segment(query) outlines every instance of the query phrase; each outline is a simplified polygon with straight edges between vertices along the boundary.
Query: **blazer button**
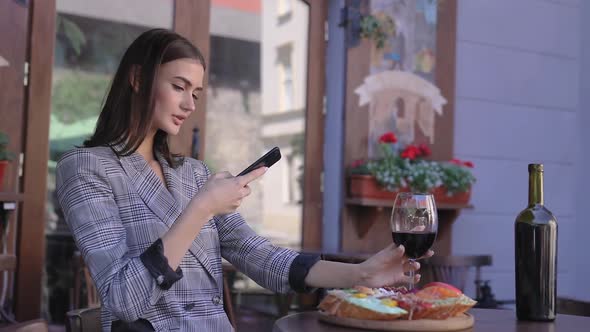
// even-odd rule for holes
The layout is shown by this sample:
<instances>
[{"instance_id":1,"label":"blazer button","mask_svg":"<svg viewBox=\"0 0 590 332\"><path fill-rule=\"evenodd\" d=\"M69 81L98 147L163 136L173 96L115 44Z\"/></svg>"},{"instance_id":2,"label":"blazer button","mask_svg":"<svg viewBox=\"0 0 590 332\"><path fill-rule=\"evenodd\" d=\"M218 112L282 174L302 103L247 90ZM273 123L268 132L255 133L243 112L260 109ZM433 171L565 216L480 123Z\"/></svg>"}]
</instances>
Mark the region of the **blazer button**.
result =
<instances>
[{"instance_id":1,"label":"blazer button","mask_svg":"<svg viewBox=\"0 0 590 332\"><path fill-rule=\"evenodd\" d=\"M163 275L159 275L156 279L156 281L158 285L162 285L164 281L165 277Z\"/></svg>"},{"instance_id":2,"label":"blazer button","mask_svg":"<svg viewBox=\"0 0 590 332\"><path fill-rule=\"evenodd\" d=\"M194 303L189 303L185 305L184 308L187 311L191 310L195 305Z\"/></svg>"},{"instance_id":3,"label":"blazer button","mask_svg":"<svg viewBox=\"0 0 590 332\"><path fill-rule=\"evenodd\" d=\"M215 295L212 299L213 304L218 305L220 305L221 301L221 297L219 295Z\"/></svg>"}]
</instances>

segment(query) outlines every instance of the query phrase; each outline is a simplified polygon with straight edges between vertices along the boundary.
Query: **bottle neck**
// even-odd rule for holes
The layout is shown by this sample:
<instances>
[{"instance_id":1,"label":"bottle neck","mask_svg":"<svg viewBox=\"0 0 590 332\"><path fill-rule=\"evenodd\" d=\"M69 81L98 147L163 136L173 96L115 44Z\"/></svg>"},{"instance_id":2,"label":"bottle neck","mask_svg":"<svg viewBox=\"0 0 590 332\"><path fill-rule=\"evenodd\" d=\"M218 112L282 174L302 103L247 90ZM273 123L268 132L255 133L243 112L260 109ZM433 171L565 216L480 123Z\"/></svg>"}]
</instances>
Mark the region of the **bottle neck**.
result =
<instances>
[{"instance_id":1,"label":"bottle neck","mask_svg":"<svg viewBox=\"0 0 590 332\"><path fill-rule=\"evenodd\" d=\"M543 190L543 172L534 170L529 172L529 206L538 205L544 205Z\"/></svg>"}]
</instances>

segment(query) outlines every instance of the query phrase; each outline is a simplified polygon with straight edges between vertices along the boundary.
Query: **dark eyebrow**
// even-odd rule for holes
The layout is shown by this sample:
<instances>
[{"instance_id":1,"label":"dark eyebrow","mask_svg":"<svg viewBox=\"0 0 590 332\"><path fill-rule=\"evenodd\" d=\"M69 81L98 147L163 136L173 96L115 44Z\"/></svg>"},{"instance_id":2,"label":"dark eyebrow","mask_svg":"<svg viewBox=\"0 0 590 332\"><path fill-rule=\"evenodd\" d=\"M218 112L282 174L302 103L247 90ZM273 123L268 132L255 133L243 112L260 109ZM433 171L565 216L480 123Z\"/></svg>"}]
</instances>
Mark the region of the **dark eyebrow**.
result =
<instances>
[{"instance_id":1,"label":"dark eyebrow","mask_svg":"<svg viewBox=\"0 0 590 332\"><path fill-rule=\"evenodd\" d=\"M179 79L184 82L187 86L192 87L192 83L187 79L184 77L180 76L176 76L173 78L178 79ZM196 87L195 89L199 91L201 91L204 89L201 87Z\"/></svg>"}]
</instances>

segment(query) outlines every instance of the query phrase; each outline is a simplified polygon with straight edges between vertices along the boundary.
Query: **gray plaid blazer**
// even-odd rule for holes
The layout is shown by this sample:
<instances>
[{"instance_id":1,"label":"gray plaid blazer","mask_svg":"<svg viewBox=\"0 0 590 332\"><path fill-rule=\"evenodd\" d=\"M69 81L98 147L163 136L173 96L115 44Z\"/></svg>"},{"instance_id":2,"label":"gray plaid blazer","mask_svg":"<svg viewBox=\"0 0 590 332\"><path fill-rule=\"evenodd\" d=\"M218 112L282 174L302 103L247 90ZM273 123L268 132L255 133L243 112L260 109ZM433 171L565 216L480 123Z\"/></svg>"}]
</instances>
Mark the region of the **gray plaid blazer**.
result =
<instances>
[{"instance_id":1,"label":"gray plaid blazer","mask_svg":"<svg viewBox=\"0 0 590 332\"><path fill-rule=\"evenodd\" d=\"M63 156L57 166L57 195L67 223L90 271L100 296L102 308L101 316L103 331L110 331L112 322L118 320L135 321L141 318L148 320L157 331L231 331L232 327L223 309L221 256L262 286L277 292L289 292L289 268L298 253L290 250L273 246L269 241L257 235L238 213L216 216L205 224L180 263L184 276L168 290L162 290L138 257L169 229L193 197L209 178L210 172L202 162L187 157L178 168L172 169L163 157L158 156L168 188L162 182L139 153L119 158L110 147L76 148Z\"/></svg>"}]
</instances>

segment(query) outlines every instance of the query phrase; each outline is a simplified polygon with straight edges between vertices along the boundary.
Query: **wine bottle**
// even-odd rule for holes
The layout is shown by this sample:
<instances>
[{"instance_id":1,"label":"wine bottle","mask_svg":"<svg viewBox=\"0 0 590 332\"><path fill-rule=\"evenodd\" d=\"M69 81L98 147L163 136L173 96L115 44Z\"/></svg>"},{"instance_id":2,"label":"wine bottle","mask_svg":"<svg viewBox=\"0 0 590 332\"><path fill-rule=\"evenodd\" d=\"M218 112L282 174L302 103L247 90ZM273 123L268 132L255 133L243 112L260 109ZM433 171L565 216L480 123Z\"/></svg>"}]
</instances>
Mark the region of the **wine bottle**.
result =
<instances>
[{"instance_id":1,"label":"wine bottle","mask_svg":"<svg viewBox=\"0 0 590 332\"><path fill-rule=\"evenodd\" d=\"M543 191L543 164L528 164L529 176L529 195L527 208L520 212L515 221L515 252L516 286L516 307L518 320L554 321L556 315L557 231L557 222L553 214L544 206Z\"/></svg>"}]
</instances>

